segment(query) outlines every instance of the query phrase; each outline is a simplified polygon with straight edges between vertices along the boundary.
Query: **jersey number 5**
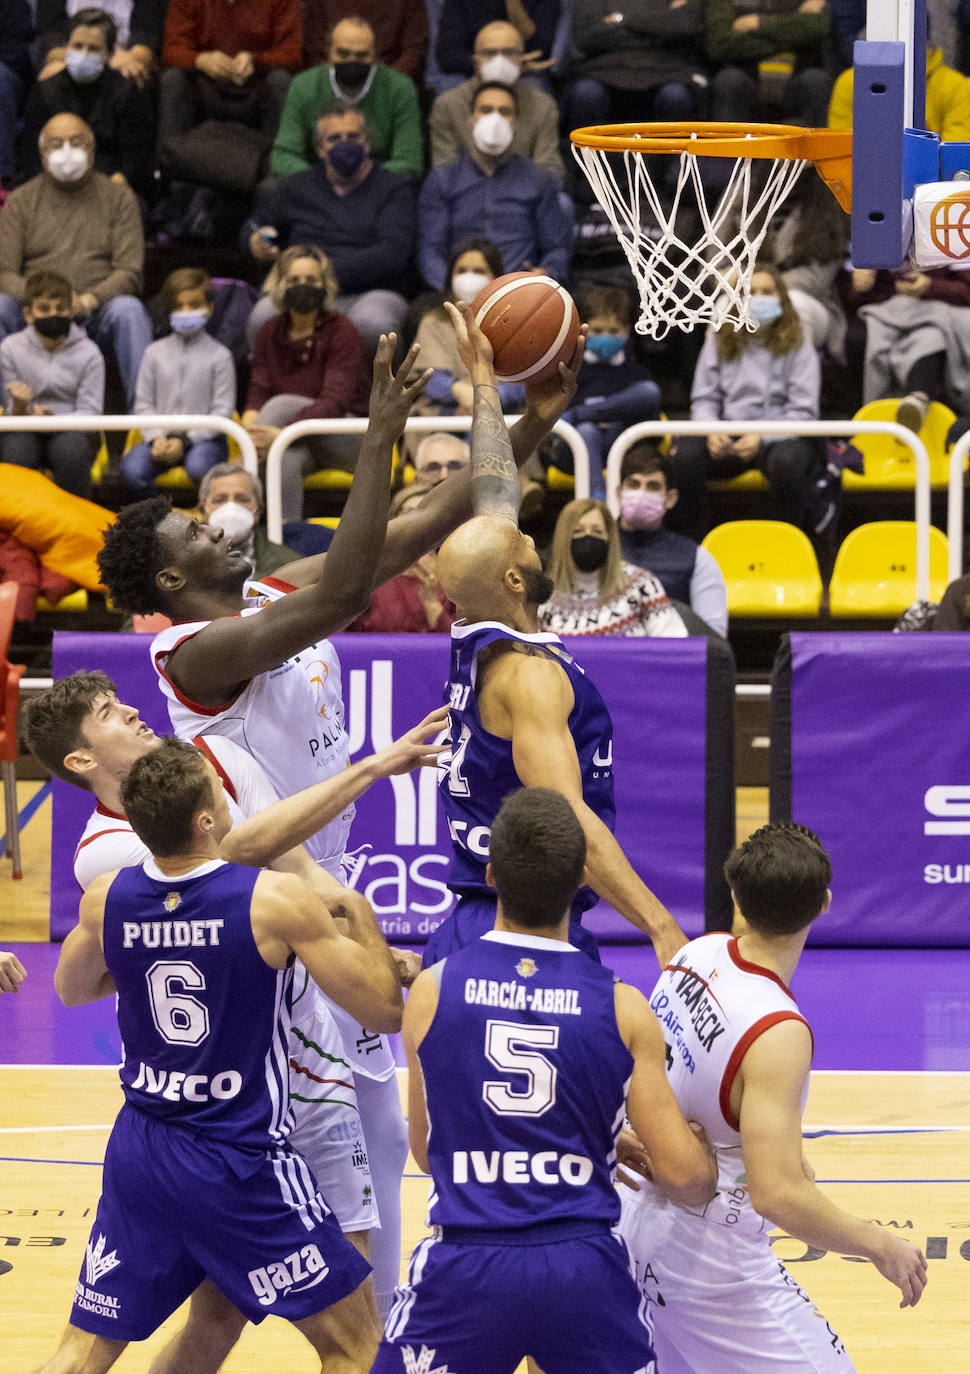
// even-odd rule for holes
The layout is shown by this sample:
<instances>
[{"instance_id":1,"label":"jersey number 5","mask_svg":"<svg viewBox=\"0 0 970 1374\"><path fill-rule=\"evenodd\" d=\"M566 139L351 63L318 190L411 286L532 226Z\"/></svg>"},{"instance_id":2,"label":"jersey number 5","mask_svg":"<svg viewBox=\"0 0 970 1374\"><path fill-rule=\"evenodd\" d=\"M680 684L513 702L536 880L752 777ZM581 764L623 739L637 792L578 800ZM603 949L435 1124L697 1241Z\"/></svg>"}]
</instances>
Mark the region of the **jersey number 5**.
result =
<instances>
[{"instance_id":1,"label":"jersey number 5","mask_svg":"<svg viewBox=\"0 0 970 1374\"><path fill-rule=\"evenodd\" d=\"M547 1057L537 1052L538 1048L557 1049L560 1027L489 1020L486 1027L485 1052L487 1058L497 1069L526 1078L525 1091L515 1091L506 1082L486 1080L483 1084L483 1098L492 1110L500 1115L539 1117L555 1104L557 1070Z\"/></svg>"},{"instance_id":2,"label":"jersey number 5","mask_svg":"<svg viewBox=\"0 0 970 1374\"><path fill-rule=\"evenodd\" d=\"M159 1033L166 1042L173 1045L198 1045L209 1035L209 1013L204 1004L185 990L204 991L206 987L205 978L196 966L189 961L161 961L155 963L146 974L148 992L154 1023Z\"/></svg>"}]
</instances>

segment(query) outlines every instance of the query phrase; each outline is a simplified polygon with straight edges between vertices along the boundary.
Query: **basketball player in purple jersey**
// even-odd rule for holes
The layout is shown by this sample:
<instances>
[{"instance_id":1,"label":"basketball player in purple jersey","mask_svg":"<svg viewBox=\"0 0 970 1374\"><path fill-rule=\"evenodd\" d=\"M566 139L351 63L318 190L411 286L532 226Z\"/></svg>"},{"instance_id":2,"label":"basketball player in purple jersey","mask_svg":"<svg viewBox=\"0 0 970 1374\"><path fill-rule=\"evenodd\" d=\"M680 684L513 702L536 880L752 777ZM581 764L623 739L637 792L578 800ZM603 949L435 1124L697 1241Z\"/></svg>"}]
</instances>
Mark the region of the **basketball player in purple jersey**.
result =
<instances>
[{"instance_id":1,"label":"basketball player in purple jersey","mask_svg":"<svg viewBox=\"0 0 970 1374\"><path fill-rule=\"evenodd\" d=\"M98 1374L111 1368L129 1341L147 1339L207 1277L254 1323L271 1313L290 1319L311 1342L328 1374L365 1374L373 1354L368 1304L362 1286L370 1266L343 1237L303 1158L286 1144L292 1122L286 1060L295 955L319 985L367 1023L392 1032L400 1022L401 994L392 959L375 921L360 917L352 939L339 934L324 903L295 877L225 864L218 846L231 825L224 794L213 765L192 745L172 739L134 763L122 790L123 809L152 856L144 865L97 878L82 900L78 925L65 940L55 977L56 990L68 1006L116 994L124 1052L121 1077L125 1100L106 1147L102 1193L65 1336L41 1374Z\"/></svg>"},{"instance_id":2,"label":"basketball player in purple jersey","mask_svg":"<svg viewBox=\"0 0 970 1374\"><path fill-rule=\"evenodd\" d=\"M533 540L518 530L520 488L510 439L496 390L491 347L467 308L450 306L462 358L474 382L471 475L475 515L444 542L436 565L442 586L462 617L452 630L451 669L446 699L451 719L452 759L439 788L455 851L448 883L461 898L455 912L438 927L425 948L424 967L487 931L494 922L495 900L485 881L491 823L507 793L520 785L555 788L569 799L586 835L588 884L575 898L570 938L597 959L596 942L580 923L580 917L600 896L653 941L661 966L686 940L677 923L633 870L613 836L612 721L598 691L555 634L538 633L537 607L551 595L552 583L544 574Z\"/></svg>"},{"instance_id":3,"label":"basketball player in purple jersey","mask_svg":"<svg viewBox=\"0 0 970 1374\"><path fill-rule=\"evenodd\" d=\"M644 998L569 942L569 908L584 874L586 839L572 806L558 791L521 787L508 798L493 821L488 879L498 891L495 928L419 975L408 998L403 1031L409 1066L409 1120L412 1152L433 1179L428 1218L436 1233L418 1244L388 1319L373 1374L439 1370L452 1374L512 1374L522 1358L532 1357L546 1374L652 1374L657 1368L627 1254L613 1230L621 1206L614 1185L616 1139L626 1110L647 1145L658 1184L679 1202L702 1207L714 1192L714 1161L684 1120L665 1079L663 1035Z\"/></svg>"}]
</instances>

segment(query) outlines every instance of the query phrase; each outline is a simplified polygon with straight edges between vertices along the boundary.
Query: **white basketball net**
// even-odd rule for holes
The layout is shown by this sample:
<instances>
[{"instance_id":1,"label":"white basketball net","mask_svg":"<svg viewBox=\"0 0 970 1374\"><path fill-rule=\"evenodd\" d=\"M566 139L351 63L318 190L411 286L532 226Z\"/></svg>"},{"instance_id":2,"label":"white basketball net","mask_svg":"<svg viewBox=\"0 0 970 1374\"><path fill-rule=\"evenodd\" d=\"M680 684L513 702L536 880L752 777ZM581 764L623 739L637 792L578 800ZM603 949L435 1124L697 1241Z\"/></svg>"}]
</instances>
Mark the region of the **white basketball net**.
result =
<instances>
[{"instance_id":1,"label":"white basketball net","mask_svg":"<svg viewBox=\"0 0 970 1374\"><path fill-rule=\"evenodd\" d=\"M676 188L661 199L652 181L646 155L628 150L621 154L627 182L619 174L620 156L602 149L573 144L573 152L616 233L638 285L641 310L636 332L661 340L673 327L691 331L697 323L755 329L749 313L750 286L754 265L770 221L795 184L807 162L802 159L771 159L764 185L752 188L751 157L738 157L727 186L712 209L708 209L700 166L702 158L687 150L680 153ZM695 243L684 242L674 227L679 213L693 205L701 217L702 233Z\"/></svg>"}]
</instances>

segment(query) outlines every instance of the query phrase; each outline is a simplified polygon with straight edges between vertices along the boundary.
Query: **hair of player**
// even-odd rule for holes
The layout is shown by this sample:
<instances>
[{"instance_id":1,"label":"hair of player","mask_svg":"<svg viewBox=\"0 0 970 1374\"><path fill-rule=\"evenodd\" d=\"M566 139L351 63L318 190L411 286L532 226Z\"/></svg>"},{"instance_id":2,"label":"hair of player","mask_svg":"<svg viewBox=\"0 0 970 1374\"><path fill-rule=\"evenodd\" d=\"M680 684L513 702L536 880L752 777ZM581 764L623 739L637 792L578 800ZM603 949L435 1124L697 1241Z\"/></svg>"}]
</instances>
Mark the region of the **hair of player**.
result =
<instances>
[{"instance_id":1,"label":"hair of player","mask_svg":"<svg viewBox=\"0 0 970 1374\"><path fill-rule=\"evenodd\" d=\"M158 527L172 509L168 497L156 496L124 507L115 522L104 531L102 548L96 557L100 575L116 608L131 614L150 614L167 609L166 598L156 582L157 575L163 565L163 552L158 534Z\"/></svg>"},{"instance_id":2,"label":"hair of player","mask_svg":"<svg viewBox=\"0 0 970 1374\"><path fill-rule=\"evenodd\" d=\"M68 41L77 28L84 27L101 29L109 55L114 53L117 41L117 26L111 15L99 7L88 7L78 11L68 18Z\"/></svg>"},{"instance_id":3,"label":"hair of player","mask_svg":"<svg viewBox=\"0 0 970 1374\"><path fill-rule=\"evenodd\" d=\"M486 81L479 84L474 93L472 105L473 114L479 98L483 92L491 90L501 91L511 99L515 113L518 114L519 100L516 91L506 83L498 81Z\"/></svg>"},{"instance_id":4,"label":"hair of player","mask_svg":"<svg viewBox=\"0 0 970 1374\"><path fill-rule=\"evenodd\" d=\"M586 837L570 804L561 793L547 788L525 787L506 796L491 829L490 861L504 917L516 925L535 928L555 926L567 913L581 881L586 857Z\"/></svg>"},{"instance_id":5,"label":"hair of player","mask_svg":"<svg viewBox=\"0 0 970 1374\"><path fill-rule=\"evenodd\" d=\"M25 303L30 307L38 299L49 299L70 305L73 299L73 289L68 279L61 274L47 269L43 269L29 275L24 282Z\"/></svg>"},{"instance_id":6,"label":"hair of player","mask_svg":"<svg viewBox=\"0 0 970 1374\"><path fill-rule=\"evenodd\" d=\"M243 476L247 478L257 501L260 514L264 508L264 491L263 484L258 475L249 472L238 463L229 461L217 464L206 472L201 479L198 492L198 507L203 508L213 481L218 478L230 476L234 477Z\"/></svg>"},{"instance_id":7,"label":"hair of player","mask_svg":"<svg viewBox=\"0 0 970 1374\"><path fill-rule=\"evenodd\" d=\"M83 724L97 698L104 694L117 695L116 685L103 671L78 671L68 676L55 680L50 687L26 702L24 708L24 726L26 743L34 757L53 774L62 780L85 791L92 791L91 783L85 777L66 768L63 762L66 756L85 743Z\"/></svg>"},{"instance_id":8,"label":"hair of player","mask_svg":"<svg viewBox=\"0 0 970 1374\"><path fill-rule=\"evenodd\" d=\"M766 936L782 936L796 933L810 924L821 914L832 875L831 862L818 836L808 828L795 822L774 822L761 827L732 852L725 864L724 872L745 921L757 933Z\"/></svg>"},{"instance_id":9,"label":"hair of player","mask_svg":"<svg viewBox=\"0 0 970 1374\"><path fill-rule=\"evenodd\" d=\"M620 475L620 484L629 476L638 475L648 475L654 472L662 473L669 489L673 484L671 463L668 458L660 452L654 440L644 439L636 442L628 449L621 460Z\"/></svg>"},{"instance_id":10,"label":"hair of player","mask_svg":"<svg viewBox=\"0 0 970 1374\"><path fill-rule=\"evenodd\" d=\"M190 743L167 735L159 747L136 761L121 785L121 797L125 813L135 832L154 856L166 857L177 856L191 851L194 839L192 820L200 810L214 805L214 796L204 755Z\"/></svg>"},{"instance_id":11,"label":"hair of player","mask_svg":"<svg viewBox=\"0 0 970 1374\"><path fill-rule=\"evenodd\" d=\"M500 250L492 240L484 238L468 238L458 243L453 250L448 261L445 278L449 290L457 261L466 253L477 252L484 258L494 279L504 274L504 268Z\"/></svg>"},{"instance_id":12,"label":"hair of player","mask_svg":"<svg viewBox=\"0 0 970 1374\"><path fill-rule=\"evenodd\" d=\"M214 287L210 276L204 269L193 267L185 267L173 271L163 283L160 294L164 310L169 313L176 309L178 295L185 291L203 290L208 305L213 305L215 297Z\"/></svg>"},{"instance_id":13,"label":"hair of player","mask_svg":"<svg viewBox=\"0 0 970 1374\"><path fill-rule=\"evenodd\" d=\"M572 556L571 543L577 524L589 511L598 510L604 523L608 545L607 559L598 571L598 590L601 598L608 599L627 587L627 578L623 571L620 540L615 520L604 502L593 498L577 498L565 505L560 512L555 527L549 560L546 570L555 583L557 593L570 594L578 590L578 571Z\"/></svg>"},{"instance_id":14,"label":"hair of player","mask_svg":"<svg viewBox=\"0 0 970 1374\"><path fill-rule=\"evenodd\" d=\"M593 284L588 286L581 292L577 303L581 320L587 324L593 317L614 316L628 331L631 325L632 313L629 293L621 287L599 284Z\"/></svg>"}]
</instances>

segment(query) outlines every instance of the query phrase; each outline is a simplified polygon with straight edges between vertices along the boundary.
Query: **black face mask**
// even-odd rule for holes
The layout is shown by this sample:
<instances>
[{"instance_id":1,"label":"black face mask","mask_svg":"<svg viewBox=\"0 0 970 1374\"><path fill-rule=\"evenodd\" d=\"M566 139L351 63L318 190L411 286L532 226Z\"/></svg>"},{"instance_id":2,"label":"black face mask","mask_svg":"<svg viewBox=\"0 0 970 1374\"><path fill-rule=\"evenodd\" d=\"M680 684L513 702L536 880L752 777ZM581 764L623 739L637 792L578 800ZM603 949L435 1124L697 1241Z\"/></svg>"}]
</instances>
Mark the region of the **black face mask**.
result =
<instances>
[{"instance_id":1,"label":"black face mask","mask_svg":"<svg viewBox=\"0 0 970 1374\"><path fill-rule=\"evenodd\" d=\"M33 323L36 330L42 337L52 340L63 339L70 330L71 320L68 315L49 315L35 319Z\"/></svg>"},{"instance_id":2,"label":"black face mask","mask_svg":"<svg viewBox=\"0 0 970 1374\"><path fill-rule=\"evenodd\" d=\"M551 598L555 588L555 582L539 569L519 569L523 580L527 603L537 605L543 604Z\"/></svg>"},{"instance_id":3,"label":"black face mask","mask_svg":"<svg viewBox=\"0 0 970 1374\"><path fill-rule=\"evenodd\" d=\"M287 287L282 298L282 303L285 310L298 314L307 315L323 309L326 297L326 291L324 287L306 283L301 283Z\"/></svg>"},{"instance_id":4,"label":"black face mask","mask_svg":"<svg viewBox=\"0 0 970 1374\"><path fill-rule=\"evenodd\" d=\"M334 63L333 71L338 84L345 89L355 89L363 85L371 69L371 64L363 61L354 60Z\"/></svg>"},{"instance_id":5,"label":"black face mask","mask_svg":"<svg viewBox=\"0 0 970 1374\"><path fill-rule=\"evenodd\" d=\"M576 567L583 572L592 572L602 567L607 559L609 544L607 540L595 535L582 535L571 539L571 554Z\"/></svg>"}]
</instances>

